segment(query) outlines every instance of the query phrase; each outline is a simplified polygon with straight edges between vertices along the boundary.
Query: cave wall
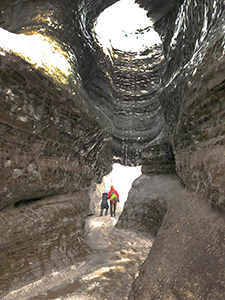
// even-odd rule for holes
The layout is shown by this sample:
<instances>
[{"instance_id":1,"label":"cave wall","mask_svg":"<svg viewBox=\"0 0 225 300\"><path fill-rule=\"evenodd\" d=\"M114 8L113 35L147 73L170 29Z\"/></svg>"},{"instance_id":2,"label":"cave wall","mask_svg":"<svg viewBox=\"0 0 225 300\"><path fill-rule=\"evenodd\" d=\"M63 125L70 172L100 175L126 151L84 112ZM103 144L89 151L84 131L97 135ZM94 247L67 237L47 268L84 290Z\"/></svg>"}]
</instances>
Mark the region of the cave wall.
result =
<instances>
[{"instance_id":1,"label":"cave wall","mask_svg":"<svg viewBox=\"0 0 225 300\"><path fill-rule=\"evenodd\" d=\"M46 196L71 192L88 186L94 177L93 169L98 160L88 153L88 148L93 146L92 141L96 146L98 154L101 150L104 131L96 123L92 115L88 118L87 108L82 107L75 102L72 94L56 85L39 71L34 69L28 64L12 55L7 54L1 57L1 151L1 209L24 199L38 199ZM79 92L76 97L84 96ZM84 152L80 152L81 144Z\"/></svg>"},{"instance_id":2,"label":"cave wall","mask_svg":"<svg viewBox=\"0 0 225 300\"><path fill-rule=\"evenodd\" d=\"M224 1L184 1L182 6L178 7L176 22L165 30L170 21L171 14L166 9L164 15L156 19L155 27L162 35L165 60L162 88L157 92L164 112L166 126L163 134L149 144L143 152L143 165L142 170L146 177L140 177L131 189L126 206L127 212L121 215L118 226L126 228L126 226L153 234L157 224L150 217L151 228L144 226L146 222L145 217L141 218L147 214L152 215L156 209L161 207L161 200L165 200L165 209L162 224L158 229L154 243L147 259L143 265L137 278L133 284L129 299L223 299L225 294L224 285L224 260L223 256L224 248L224 207L225 202L224 191L225 182L224 173L224 73ZM172 148L176 172L185 185L179 189L174 189L173 193L166 193L160 196L155 203L150 201L158 193L157 186L151 185L158 173L162 173L161 180L167 181L164 177L169 178L172 170L172 163L165 148L168 143ZM142 180L149 180L147 196L145 189L137 189L138 182ZM147 4L154 6L154 1L140 1L147 9ZM148 13L154 17L154 9ZM147 208L148 212L143 210L143 205ZM140 211L136 208L141 204Z\"/></svg>"},{"instance_id":3,"label":"cave wall","mask_svg":"<svg viewBox=\"0 0 225 300\"><path fill-rule=\"evenodd\" d=\"M166 55L168 64L165 70L164 77L164 82L165 88L162 92L160 100L164 109L165 118L171 129L172 136L171 138L175 155L177 173L182 179L186 186L192 190L197 192L211 203L224 209L225 205L224 188L224 173L225 167L223 154L224 142L224 56L224 45L223 28L224 6L223 1L204 1L197 5L186 1L179 11L178 16L180 24L177 22L174 34L171 40L169 50Z\"/></svg>"},{"instance_id":4,"label":"cave wall","mask_svg":"<svg viewBox=\"0 0 225 300\"><path fill-rule=\"evenodd\" d=\"M140 269L139 275L133 283L129 299L183 299L224 299L225 292L224 283L224 235L224 214L212 209L210 203L199 198L195 193L188 191L184 188L178 186L164 195L162 199L166 200L167 206L167 211L163 219L161 227L158 231L148 257ZM155 195L157 189L149 184L149 193ZM148 182L154 182L156 175L149 175ZM161 177L162 181L166 182L165 178ZM139 196L143 194L139 191ZM153 206L157 209L157 204Z\"/></svg>"},{"instance_id":5,"label":"cave wall","mask_svg":"<svg viewBox=\"0 0 225 300\"><path fill-rule=\"evenodd\" d=\"M99 123L99 114L94 102L91 103L84 87L86 83L86 74L93 69L92 61L93 51L85 29L81 21L83 14L81 3L68 1L56 3L52 1L36 1L35 6L28 1L12 1L7 3L3 1L1 5L1 18L0 23L2 27L12 32L29 34L40 33L58 42L62 49L70 52L70 61L73 71L66 79L66 84L62 84L41 70L37 70L19 58L5 52L1 57L1 65L2 131L2 145L1 208L24 199L40 198L54 194L62 194L89 186L92 179L99 181L103 175L110 170L111 152L109 145L110 122L106 122L103 114ZM106 159L102 159L105 155Z\"/></svg>"},{"instance_id":6,"label":"cave wall","mask_svg":"<svg viewBox=\"0 0 225 300\"><path fill-rule=\"evenodd\" d=\"M61 78L57 72L52 76L43 69L31 64L24 59L5 49L0 48L0 97L1 101L0 118L1 151L0 158L1 167L0 174L1 243L0 252L0 272L1 282L0 287L1 293L20 286L32 280L37 280L53 271L72 264L81 256L87 254L88 249L84 239L84 222L89 210L90 199L87 193L92 182L99 182L103 176L110 171L112 158L110 131L110 124L104 121L104 114L100 117L98 111L90 100L84 87L86 75L92 67L92 47L81 22L82 16L79 12L80 2L62 1L1 1L0 6L1 15L0 20L0 26L12 32L29 34L38 33L50 38L58 43L63 51L69 53L69 61L72 71L69 76Z\"/></svg>"},{"instance_id":7,"label":"cave wall","mask_svg":"<svg viewBox=\"0 0 225 300\"><path fill-rule=\"evenodd\" d=\"M18 203L15 209L0 211L0 232L1 236L0 241L1 245L0 254L0 275L1 279L0 288L0 294L2 299L4 294L12 289L16 289L28 284L32 281L36 281L54 271L59 271L67 266L75 264L77 260L83 257L89 253L89 249L85 241L84 229L85 221L89 208L89 204L90 200L88 194L84 191L78 191L73 193L56 196L48 197L41 201L28 201L25 203Z\"/></svg>"},{"instance_id":8,"label":"cave wall","mask_svg":"<svg viewBox=\"0 0 225 300\"><path fill-rule=\"evenodd\" d=\"M58 219L59 228L55 227L52 232L59 231L58 244L51 240L46 248L39 248L39 255L47 259L52 248L56 249L61 243L68 245L56 254L49 268L36 272L36 280L57 266L56 261L65 255L70 247L77 249L70 259L64 261L64 266L69 264L84 251L78 251L84 246L82 221L88 212L89 199L84 196L93 181L98 181L110 170L114 155L124 164L136 164L142 162L142 172L150 180L160 172L162 180L176 171L189 191L182 190L181 196L165 198L158 223L154 232L157 236L152 251L133 287L130 297L137 299L152 297L170 297L174 299L196 297L211 297L213 290L218 298L225 295L221 284L223 259L221 253L224 243L221 237L224 233L223 220L217 211L213 211L211 205L224 210L224 108L224 56L223 23L224 5L222 0L187 1L141 0L136 1L148 11L148 16L153 19L155 28L161 36L163 44L151 48L138 60L135 53L125 53L110 48L110 55L105 55L93 36L91 31L95 18L108 6L117 1L69 1L16 1L12 0L0 2L0 26L12 32L29 34L40 33L57 41L63 50L70 54L69 62L73 71L63 84L20 58L2 49L0 53L0 93L1 97L0 120L1 149L0 200L2 219L1 257L5 257L9 246L26 255L25 262L20 256L18 266L14 262L17 257L13 251L8 253L7 262L1 266L4 289L11 289L6 283L10 277L13 285L18 283L18 268L28 266L33 247L24 250L21 244L31 234L31 241L39 240L45 230L43 213L48 206L57 208L50 222L54 228L56 218L62 214L69 218L65 223ZM70 245L71 233L65 235L63 230L73 223L75 227L74 245ZM22 221L22 234L13 224L11 214ZM195 256L200 259L201 271L197 271L191 262ZM31 274L40 269L41 261L37 261L33 268L24 268ZM81 200L83 205L78 215L73 213ZM33 223L43 226L43 231L31 229ZM195 232L200 239L196 242L188 243ZM172 277L169 271L175 260L177 265ZM58 196L55 205L45 197ZM67 195L66 205L60 205L62 195ZM26 221L32 210L32 222ZM189 287L182 288L184 282L190 282ZM208 221L209 236L204 229ZM177 230L183 234L177 240ZM193 269L196 275L196 281L192 279ZM197 292L194 286L197 280L199 284ZM153 184L149 193L155 193ZM208 291L203 293L208 281ZM203 212L195 216L195 210ZM200 245L199 255L195 250ZM201 274L210 274L206 279ZM214 250L213 260L209 257ZM210 277L214 280L211 288ZM134 215L139 214L135 207ZM214 261L220 264L213 267ZM181 252L182 246L186 252Z\"/></svg>"},{"instance_id":9,"label":"cave wall","mask_svg":"<svg viewBox=\"0 0 225 300\"><path fill-rule=\"evenodd\" d=\"M156 45L147 49L140 54L133 52L124 52L115 48L108 49L108 55L105 55L102 48L95 45L97 55L93 74L89 75L89 80L85 85L86 90L91 99L106 117L109 123L112 124L112 151L115 157L123 164L127 165L134 164L132 165L141 164L142 149L161 132L164 125L164 119L161 105L157 96L157 91L161 85L161 76L164 65L161 45Z\"/></svg>"},{"instance_id":10,"label":"cave wall","mask_svg":"<svg viewBox=\"0 0 225 300\"><path fill-rule=\"evenodd\" d=\"M162 5L162 15L156 19L159 5L152 1L139 1L149 11L149 15L155 22L155 27L159 32L163 40L165 63L162 80L162 87L157 93L164 112L165 120L165 137L161 140L172 145L176 163L176 171L187 187L204 197L214 204L224 209L224 156L222 155L224 146L224 42L223 20L224 16L224 1L213 1L187 2L176 4L172 2L166 6ZM171 14L171 9L177 14L175 23ZM168 22L174 25L167 27ZM157 27L159 22L161 25L161 29ZM151 144L147 147L150 149Z\"/></svg>"},{"instance_id":11,"label":"cave wall","mask_svg":"<svg viewBox=\"0 0 225 300\"><path fill-rule=\"evenodd\" d=\"M53 271L73 264L75 260L87 253L88 248L84 239L84 231L85 219L89 212L90 199L88 195L89 187L93 181L100 180L101 176L110 168L109 162L112 156L103 128L97 123L93 113L89 116L90 107L81 106L74 98L74 90L78 100L83 101L87 95L75 87L72 92L56 83L50 78L21 59L4 51L5 55L0 56L0 96L1 100L0 117L0 133L1 139L0 204L1 208L0 217L0 230L1 234L0 243L0 273L1 281L0 288L1 292L5 292L34 280L37 280ZM103 155L106 160L102 160L101 150ZM90 152L95 148L97 152Z\"/></svg>"}]
</instances>

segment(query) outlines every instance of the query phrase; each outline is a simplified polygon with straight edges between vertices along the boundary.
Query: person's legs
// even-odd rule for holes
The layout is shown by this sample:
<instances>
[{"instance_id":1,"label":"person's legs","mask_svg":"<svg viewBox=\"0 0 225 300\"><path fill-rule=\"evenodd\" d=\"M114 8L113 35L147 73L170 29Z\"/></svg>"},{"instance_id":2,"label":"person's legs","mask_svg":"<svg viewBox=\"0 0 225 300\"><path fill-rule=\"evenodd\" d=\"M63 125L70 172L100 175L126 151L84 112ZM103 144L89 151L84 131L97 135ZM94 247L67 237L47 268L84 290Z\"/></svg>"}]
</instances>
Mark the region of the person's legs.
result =
<instances>
[{"instance_id":1,"label":"person's legs","mask_svg":"<svg viewBox=\"0 0 225 300\"><path fill-rule=\"evenodd\" d=\"M114 203L114 214L113 212L114 216L115 218L116 205L116 203Z\"/></svg>"},{"instance_id":2,"label":"person's legs","mask_svg":"<svg viewBox=\"0 0 225 300\"><path fill-rule=\"evenodd\" d=\"M101 217L103 214L103 209L101 209L100 214Z\"/></svg>"},{"instance_id":3,"label":"person's legs","mask_svg":"<svg viewBox=\"0 0 225 300\"><path fill-rule=\"evenodd\" d=\"M113 205L111 201L110 202L110 214L112 218L113 210Z\"/></svg>"},{"instance_id":4,"label":"person's legs","mask_svg":"<svg viewBox=\"0 0 225 300\"><path fill-rule=\"evenodd\" d=\"M106 208L105 211L105 216L107 216L108 208Z\"/></svg>"}]
</instances>

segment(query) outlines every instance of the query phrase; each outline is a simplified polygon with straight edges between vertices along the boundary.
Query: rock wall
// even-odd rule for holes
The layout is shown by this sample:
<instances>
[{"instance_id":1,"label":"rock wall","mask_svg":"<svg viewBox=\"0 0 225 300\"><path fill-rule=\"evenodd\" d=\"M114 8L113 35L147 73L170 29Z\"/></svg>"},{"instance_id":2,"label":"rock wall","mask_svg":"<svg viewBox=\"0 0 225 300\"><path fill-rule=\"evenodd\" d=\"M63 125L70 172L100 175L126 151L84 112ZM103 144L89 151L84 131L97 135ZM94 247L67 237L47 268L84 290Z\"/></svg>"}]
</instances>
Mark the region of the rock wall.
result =
<instances>
[{"instance_id":1,"label":"rock wall","mask_svg":"<svg viewBox=\"0 0 225 300\"><path fill-rule=\"evenodd\" d=\"M130 191L122 213L116 225L121 228L130 228L136 231L147 233L155 237L161 225L168 208L168 199L176 196L177 191L182 190L183 188L182 184L176 174L161 174L157 175L156 174L152 175L142 175L135 180Z\"/></svg>"},{"instance_id":2,"label":"rock wall","mask_svg":"<svg viewBox=\"0 0 225 300\"><path fill-rule=\"evenodd\" d=\"M193 193L176 189L172 197L167 193L167 212L163 220L161 228L158 232L148 257L142 266L139 275L133 284L129 299L174 299L216 299L220 300L224 299L225 292L224 281L224 233L224 215L212 210L209 204L201 199Z\"/></svg>"},{"instance_id":3,"label":"rock wall","mask_svg":"<svg viewBox=\"0 0 225 300\"><path fill-rule=\"evenodd\" d=\"M85 87L91 99L106 117L108 121L112 126L112 150L115 156L119 158L120 162L127 165L141 163L141 150L161 132L164 124L164 118L162 112L162 108L156 93L160 86L161 82L161 74L163 67L163 63L162 46L156 45L139 54L134 52L126 53L116 49L108 49L108 56L104 56L103 49L96 46L97 56L97 63L95 71L93 75L86 84Z\"/></svg>"},{"instance_id":4,"label":"rock wall","mask_svg":"<svg viewBox=\"0 0 225 300\"><path fill-rule=\"evenodd\" d=\"M165 60L162 87L157 93L164 112L165 122L169 127L169 132L166 127L167 142L172 146L176 162L176 170L186 186L202 195L212 203L224 208L224 156L222 155L224 144L224 58L224 44L223 31L224 5L223 1L210 0L199 3L186 1L182 1L174 6L174 2L163 4L160 18L156 17L160 5L156 5L155 1L143 1L142 5L148 10L151 17L156 19L155 26L162 37ZM171 13L171 6L177 14L175 24ZM169 23L174 24L165 30Z\"/></svg>"},{"instance_id":5,"label":"rock wall","mask_svg":"<svg viewBox=\"0 0 225 300\"><path fill-rule=\"evenodd\" d=\"M224 191L225 182L224 171L224 79L224 32L223 28L224 8L222 1L208 1L196 2L184 1L178 12L175 24L164 31L170 19L170 14L166 12L155 24L156 28L162 35L166 66L164 72L162 88L157 93L164 111L166 127L164 137L150 143L143 152L143 174L156 174L164 171L170 173L172 164L166 158L170 152L174 154L176 171L187 188L173 190L177 195L172 197L169 193L162 194L157 202L158 206L161 200L166 198L167 210L148 258L141 268L139 277L134 282L129 299L223 299L225 294L223 279L225 274L222 266L224 262L223 255L225 244L223 239L224 233L224 206L225 202ZM126 226L130 224L136 229L143 229L142 217L155 211L147 201L148 212L139 211L134 204L144 203L144 189L139 191L140 199L134 186L129 195L135 194L134 198L128 197L127 210L121 216L118 225ZM165 151L165 142L172 147L172 151ZM144 230L148 232L155 228L153 224L150 229L145 227ZM159 191L153 186L152 193ZM150 176L149 187L153 183ZM129 213L133 217L129 221ZM154 8L149 14L154 14ZM149 1L153 6L154 1Z\"/></svg>"},{"instance_id":6,"label":"rock wall","mask_svg":"<svg viewBox=\"0 0 225 300\"><path fill-rule=\"evenodd\" d=\"M103 137L103 131L94 119L92 114L89 119L87 108L81 106L76 102L72 94L61 88L56 86L52 80L43 75L40 71L36 70L22 60L7 53L5 56L1 56L1 128L1 171L0 184L1 188L0 197L0 207L4 208L17 202L30 199L39 199L51 195L57 195L87 188L94 177L93 170L99 162L95 155L101 152ZM89 155L88 147L96 147L96 154ZM84 152L79 151L81 146Z\"/></svg>"},{"instance_id":7,"label":"rock wall","mask_svg":"<svg viewBox=\"0 0 225 300\"><path fill-rule=\"evenodd\" d=\"M16 289L49 274L54 271L58 271L61 269L73 264L79 259L88 253L89 249L85 242L83 229L85 224L85 218L88 212L90 200L86 192L78 192L70 194L45 198L43 201L30 201L18 204L14 210L9 210L0 212L0 232L1 236L0 241L1 245L0 252L0 260L1 264L0 275L1 279L0 290L1 295L12 288Z\"/></svg>"},{"instance_id":8,"label":"rock wall","mask_svg":"<svg viewBox=\"0 0 225 300\"><path fill-rule=\"evenodd\" d=\"M31 63L27 59L5 49L2 38L0 48L0 131L1 141L0 162L1 166L0 173L1 244L0 259L1 280L0 289L2 293L30 281L39 279L54 270L58 270L73 263L77 259L88 251L84 238L84 221L89 211L89 203L88 190L92 182L99 182L103 176L110 171L112 158L110 131L110 124L104 122L104 114L99 123L99 112L91 102L84 88L85 77L91 68L92 54L93 50L81 21L82 15L77 7L82 3L67 1L36 1L35 4L28 1L1 1L0 6L0 26L12 32L44 36L50 44L57 43L61 55L67 53L66 58L71 70L69 75L62 74L61 70L43 68Z\"/></svg>"},{"instance_id":9,"label":"rock wall","mask_svg":"<svg viewBox=\"0 0 225 300\"><path fill-rule=\"evenodd\" d=\"M137 0L154 21L154 25L164 43L148 49L137 57L136 53L124 53L112 48L106 56L95 40L91 30L96 17L108 6L117 1L45 0L32 1L20 0L0 2L0 26L14 33L39 34L49 39L51 45L56 42L70 66L70 74L66 76L56 69L51 73L4 49L0 48L0 131L1 139L0 162L0 207L5 224L1 224L2 240L1 257L7 257L6 263L0 266L4 280L2 289L9 289L8 280L12 279L13 284L17 284L18 269L14 259L19 259L19 267L25 266L20 276L40 270L41 260L29 267L29 247L33 240L40 238L45 230L46 210L55 206L45 198L50 196L81 195L69 198L63 205L56 201L56 214L51 210L50 221L55 227L56 215L69 217L65 224L65 231L74 220L74 244L70 245L71 230L66 236L65 250L57 252L56 258L50 259L54 263L65 255L70 247L75 250L71 261L81 253L83 218L88 212L88 200L84 195L93 182L98 182L110 170L114 157L126 165L143 163L142 172L153 180L157 174L169 181L175 170L191 193L177 187L177 197L173 198L165 191L165 201L160 204L164 196L157 189L158 202L150 203L150 212L157 206L160 217L159 222L148 222L148 212L133 207L137 197L131 197L121 218L124 227L128 223L136 228L151 231L156 237L154 246L140 276L135 282L130 297L137 299L161 297L175 299L219 298L225 295L221 284L223 275L222 271L224 242L221 237L223 233L223 219L217 210L213 211L212 205L220 209L224 215L224 172L225 166L224 149L224 4L222 0L189 1ZM41 249L39 254L44 257L44 266L52 247L56 229L47 238L48 246ZM75 219L70 215L73 208L79 206L82 197L84 202ZM23 233L13 227L13 217L15 212L17 222L24 222L24 228L18 223ZM44 268L43 272L37 271L35 279L46 273ZM149 205L149 201L142 196L143 206ZM32 222L40 224L40 228L32 228ZM65 237L62 229L59 245ZM64 228L63 217L59 224L60 228ZM33 214L31 224L26 218ZM46 272L55 268L52 263ZM21 246L25 240L27 249ZM18 253L10 252L14 247ZM66 259L64 266L71 262ZM25 262L19 253L26 257Z\"/></svg>"},{"instance_id":10,"label":"rock wall","mask_svg":"<svg viewBox=\"0 0 225 300\"><path fill-rule=\"evenodd\" d=\"M176 26L174 35L171 40L170 49L167 54L168 60L168 65L165 71L165 88L162 93L161 101L163 108L170 107L171 110L165 109L165 117L168 124L170 124L173 136L171 137L175 155L177 172L184 182L186 186L202 195L210 202L224 208L225 203L224 190L224 171L225 167L223 154L224 138L224 62L223 17L224 13L222 1L206 1L196 6L185 1L178 15L180 26ZM195 15L199 17L201 26L196 31L197 25ZM167 100L172 98L172 102ZM180 17L183 13L184 17ZM181 46L185 44L185 48ZM172 71L174 63L174 71Z\"/></svg>"}]
</instances>

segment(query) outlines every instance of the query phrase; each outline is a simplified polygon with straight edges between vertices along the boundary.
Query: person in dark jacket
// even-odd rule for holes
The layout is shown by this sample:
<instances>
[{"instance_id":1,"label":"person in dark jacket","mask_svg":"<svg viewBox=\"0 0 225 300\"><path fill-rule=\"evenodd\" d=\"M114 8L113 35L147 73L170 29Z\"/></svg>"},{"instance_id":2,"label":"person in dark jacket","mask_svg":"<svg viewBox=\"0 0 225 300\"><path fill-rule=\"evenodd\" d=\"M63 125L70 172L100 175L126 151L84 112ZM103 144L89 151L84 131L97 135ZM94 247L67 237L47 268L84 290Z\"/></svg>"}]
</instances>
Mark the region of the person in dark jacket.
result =
<instances>
[{"instance_id":1,"label":"person in dark jacket","mask_svg":"<svg viewBox=\"0 0 225 300\"><path fill-rule=\"evenodd\" d=\"M113 186L111 186L111 188L108 194L108 196L110 200L110 211L111 217L114 216L115 216L116 206L119 201L119 195L117 191L115 190Z\"/></svg>"},{"instance_id":2,"label":"person in dark jacket","mask_svg":"<svg viewBox=\"0 0 225 300\"><path fill-rule=\"evenodd\" d=\"M108 209L109 208L108 201L109 198L107 192L105 192L103 193L102 194L101 209L100 216L104 215L103 214L103 210L105 209L105 216L107 215Z\"/></svg>"}]
</instances>

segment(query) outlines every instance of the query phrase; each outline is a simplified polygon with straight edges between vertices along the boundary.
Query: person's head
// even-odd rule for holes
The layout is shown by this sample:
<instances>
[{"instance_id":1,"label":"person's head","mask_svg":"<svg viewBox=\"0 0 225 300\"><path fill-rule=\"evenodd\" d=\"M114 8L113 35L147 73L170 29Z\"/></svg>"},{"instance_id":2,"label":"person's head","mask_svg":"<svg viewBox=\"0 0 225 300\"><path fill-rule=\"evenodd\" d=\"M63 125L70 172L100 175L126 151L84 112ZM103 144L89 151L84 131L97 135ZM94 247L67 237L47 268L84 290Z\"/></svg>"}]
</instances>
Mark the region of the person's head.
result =
<instances>
[{"instance_id":1,"label":"person's head","mask_svg":"<svg viewBox=\"0 0 225 300\"><path fill-rule=\"evenodd\" d=\"M112 184L110 188L113 189L114 189L114 186Z\"/></svg>"}]
</instances>

